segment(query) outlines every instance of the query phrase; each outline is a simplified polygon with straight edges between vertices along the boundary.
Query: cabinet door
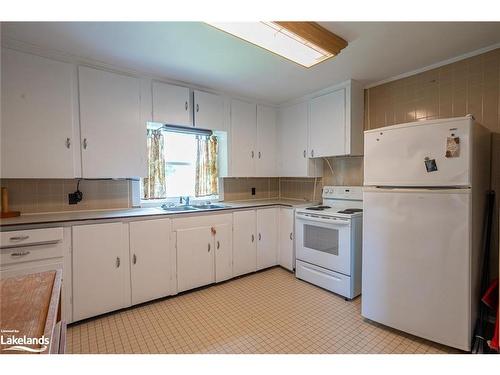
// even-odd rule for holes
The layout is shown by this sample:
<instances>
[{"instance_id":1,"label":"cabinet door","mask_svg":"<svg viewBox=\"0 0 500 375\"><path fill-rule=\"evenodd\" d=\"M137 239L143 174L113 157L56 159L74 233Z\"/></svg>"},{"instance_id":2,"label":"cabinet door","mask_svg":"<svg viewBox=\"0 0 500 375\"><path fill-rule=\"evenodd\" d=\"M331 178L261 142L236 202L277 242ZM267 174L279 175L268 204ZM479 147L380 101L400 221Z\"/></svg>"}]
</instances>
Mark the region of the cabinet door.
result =
<instances>
[{"instance_id":1,"label":"cabinet door","mask_svg":"<svg viewBox=\"0 0 500 375\"><path fill-rule=\"evenodd\" d=\"M127 225L122 223L108 223L110 224L82 225L72 227L73 253L73 317L74 321L80 320L129 306L131 302Z\"/></svg>"},{"instance_id":2,"label":"cabinet door","mask_svg":"<svg viewBox=\"0 0 500 375\"><path fill-rule=\"evenodd\" d=\"M278 246L279 208L271 208L267 209L257 209L257 269L261 269L273 266L277 264Z\"/></svg>"},{"instance_id":3,"label":"cabinet door","mask_svg":"<svg viewBox=\"0 0 500 375\"><path fill-rule=\"evenodd\" d=\"M293 272L294 266L294 210L287 208L280 208L279 225L279 265Z\"/></svg>"},{"instance_id":4,"label":"cabinet door","mask_svg":"<svg viewBox=\"0 0 500 375\"><path fill-rule=\"evenodd\" d=\"M194 91L194 125L200 128L225 131L224 114L224 102L223 97L218 95L199 91Z\"/></svg>"},{"instance_id":5,"label":"cabinet door","mask_svg":"<svg viewBox=\"0 0 500 375\"><path fill-rule=\"evenodd\" d=\"M256 225L256 220L255 211L250 211L233 212L233 275L236 276L256 271L257 270Z\"/></svg>"},{"instance_id":6,"label":"cabinet door","mask_svg":"<svg viewBox=\"0 0 500 375\"><path fill-rule=\"evenodd\" d=\"M256 137L256 105L238 100L231 100L231 151L232 171L231 175L234 177L250 177L255 176L255 159L256 153L255 149Z\"/></svg>"},{"instance_id":7,"label":"cabinet door","mask_svg":"<svg viewBox=\"0 0 500 375\"><path fill-rule=\"evenodd\" d=\"M174 282L173 278L174 274L175 259L170 245L171 225L170 219L161 219L157 220L151 220L131 222L129 225L130 237L130 249L132 304L136 304L162 297L170 295L175 293Z\"/></svg>"},{"instance_id":8,"label":"cabinet door","mask_svg":"<svg viewBox=\"0 0 500 375\"><path fill-rule=\"evenodd\" d=\"M256 167L256 175L262 177L277 176L277 162L276 145L277 141L276 132L276 109L267 106L259 105L257 107L257 144Z\"/></svg>"},{"instance_id":9,"label":"cabinet door","mask_svg":"<svg viewBox=\"0 0 500 375\"><path fill-rule=\"evenodd\" d=\"M7 49L2 49L1 74L2 78L1 97L1 178L74 178L76 174L74 162L74 151L75 147L79 150L79 141L74 138L73 128L75 111L74 107L76 80L74 68L68 64Z\"/></svg>"},{"instance_id":10,"label":"cabinet door","mask_svg":"<svg viewBox=\"0 0 500 375\"><path fill-rule=\"evenodd\" d=\"M345 89L340 89L331 93L315 98L310 101L309 134L309 148L311 157L315 157L338 156L346 154L345 141L346 143L346 108Z\"/></svg>"},{"instance_id":11,"label":"cabinet door","mask_svg":"<svg viewBox=\"0 0 500 375\"><path fill-rule=\"evenodd\" d=\"M307 103L301 103L291 106L280 109L279 127L279 148L280 152L279 171L280 176L293 177L303 177L308 176L307 136L308 107Z\"/></svg>"},{"instance_id":12,"label":"cabinet door","mask_svg":"<svg viewBox=\"0 0 500 375\"><path fill-rule=\"evenodd\" d=\"M213 237L211 231L211 227L195 227L197 228L179 229L176 231L177 251L177 288L179 292L210 284L215 281L214 272L214 260Z\"/></svg>"},{"instance_id":13,"label":"cabinet door","mask_svg":"<svg viewBox=\"0 0 500 375\"><path fill-rule=\"evenodd\" d=\"M214 226L215 232L214 240L215 256L215 278L216 282L220 282L232 278L233 274L233 257L232 234L232 226L229 224L221 224Z\"/></svg>"},{"instance_id":14,"label":"cabinet door","mask_svg":"<svg viewBox=\"0 0 500 375\"><path fill-rule=\"evenodd\" d=\"M189 88L157 82L152 82L153 110L153 121L165 124L174 125L192 126L191 117L190 115L191 109L189 97Z\"/></svg>"},{"instance_id":15,"label":"cabinet door","mask_svg":"<svg viewBox=\"0 0 500 375\"><path fill-rule=\"evenodd\" d=\"M79 66L80 110L82 149L82 174L84 178L109 178L142 177L146 176L146 124L141 122L140 93L140 81L132 77Z\"/></svg>"}]
</instances>

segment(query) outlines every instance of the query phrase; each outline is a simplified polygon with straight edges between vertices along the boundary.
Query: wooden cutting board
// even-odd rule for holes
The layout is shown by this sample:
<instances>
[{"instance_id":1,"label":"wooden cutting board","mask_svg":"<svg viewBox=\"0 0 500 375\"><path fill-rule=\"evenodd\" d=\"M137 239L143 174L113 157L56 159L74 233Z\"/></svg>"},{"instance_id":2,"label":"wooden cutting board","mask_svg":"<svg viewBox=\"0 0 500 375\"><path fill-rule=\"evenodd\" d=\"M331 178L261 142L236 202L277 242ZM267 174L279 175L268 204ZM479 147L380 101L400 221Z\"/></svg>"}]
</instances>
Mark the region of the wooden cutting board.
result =
<instances>
[{"instance_id":1,"label":"wooden cutting board","mask_svg":"<svg viewBox=\"0 0 500 375\"><path fill-rule=\"evenodd\" d=\"M51 339L59 313L58 309L61 285L61 271L50 271L23 276L8 278L0 280L0 297L1 301L0 312L0 329L5 341L8 336L39 338L43 335ZM22 353L27 355L26 351L3 350L12 345L0 344L0 354ZM24 345L34 349L39 349L41 345ZM48 354L51 345L43 352Z\"/></svg>"}]
</instances>

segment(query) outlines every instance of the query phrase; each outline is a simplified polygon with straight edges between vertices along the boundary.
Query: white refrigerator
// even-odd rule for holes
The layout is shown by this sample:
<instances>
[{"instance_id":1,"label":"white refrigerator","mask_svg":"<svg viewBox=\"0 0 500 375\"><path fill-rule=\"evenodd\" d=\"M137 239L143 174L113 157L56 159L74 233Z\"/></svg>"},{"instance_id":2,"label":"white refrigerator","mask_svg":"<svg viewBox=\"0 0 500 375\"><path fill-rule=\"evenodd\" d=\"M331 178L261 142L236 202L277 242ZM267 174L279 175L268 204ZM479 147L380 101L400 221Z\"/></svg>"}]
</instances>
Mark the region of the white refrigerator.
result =
<instances>
[{"instance_id":1,"label":"white refrigerator","mask_svg":"<svg viewBox=\"0 0 500 375\"><path fill-rule=\"evenodd\" d=\"M422 121L391 126L365 132L362 279L362 315L366 318L414 335L469 352L478 301L482 233L486 196L490 183L490 133L470 116L458 118Z\"/></svg>"}]
</instances>

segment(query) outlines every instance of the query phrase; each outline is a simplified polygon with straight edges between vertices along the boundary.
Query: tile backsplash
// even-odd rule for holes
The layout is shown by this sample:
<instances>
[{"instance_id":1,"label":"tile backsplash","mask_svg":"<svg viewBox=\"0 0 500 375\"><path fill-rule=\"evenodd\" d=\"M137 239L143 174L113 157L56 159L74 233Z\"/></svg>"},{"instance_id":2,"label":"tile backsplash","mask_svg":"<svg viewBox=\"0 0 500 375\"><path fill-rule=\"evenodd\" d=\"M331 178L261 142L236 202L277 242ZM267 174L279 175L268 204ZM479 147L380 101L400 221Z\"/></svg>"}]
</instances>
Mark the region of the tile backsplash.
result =
<instances>
[{"instance_id":1,"label":"tile backsplash","mask_svg":"<svg viewBox=\"0 0 500 375\"><path fill-rule=\"evenodd\" d=\"M9 198L9 206L11 211L21 211L22 214L30 213L72 211L100 209L107 209L130 208L130 196L131 192L130 181L124 180L81 180L79 188L83 195L83 200L77 204L73 205L68 205L68 194L76 191L77 184L78 180L72 179L1 179L0 186L8 188Z\"/></svg>"},{"instance_id":2,"label":"tile backsplash","mask_svg":"<svg viewBox=\"0 0 500 375\"><path fill-rule=\"evenodd\" d=\"M394 124L417 120L432 119L463 116L471 113L477 121L493 132L492 147L492 172L491 187L497 194L493 224L493 238L491 252L492 275L498 275L499 237L499 217L500 207L498 198L500 191L500 48L491 51L411 76L370 88L365 91L365 129L373 129Z\"/></svg>"},{"instance_id":3,"label":"tile backsplash","mask_svg":"<svg viewBox=\"0 0 500 375\"><path fill-rule=\"evenodd\" d=\"M255 199L262 199L279 198L279 179L274 177L269 178L223 178L224 188L224 201L231 201ZM255 195L252 195L252 188L255 188Z\"/></svg>"}]
</instances>

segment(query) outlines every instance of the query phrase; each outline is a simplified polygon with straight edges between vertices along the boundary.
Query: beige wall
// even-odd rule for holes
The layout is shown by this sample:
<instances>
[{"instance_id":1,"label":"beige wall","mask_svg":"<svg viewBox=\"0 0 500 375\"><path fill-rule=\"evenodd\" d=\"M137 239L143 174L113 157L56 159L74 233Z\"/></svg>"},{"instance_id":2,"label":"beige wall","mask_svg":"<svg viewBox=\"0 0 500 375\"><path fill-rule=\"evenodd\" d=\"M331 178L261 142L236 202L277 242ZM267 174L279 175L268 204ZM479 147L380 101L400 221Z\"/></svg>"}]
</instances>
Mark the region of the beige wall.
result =
<instances>
[{"instance_id":1,"label":"beige wall","mask_svg":"<svg viewBox=\"0 0 500 375\"><path fill-rule=\"evenodd\" d=\"M365 90L365 129L372 129L399 123L423 119L431 119L464 116L471 113L477 121L496 133L493 137L492 160L492 188L497 192L497 203L495 208L493 252L492 260L493 272L498 275L498 242L500 183L500 89L500 88L500 48L492 51L402 79L394 81Z\"/></svg>"},{"instance_id":2,"label":"beige wall","mask_svg":"<svg viewBox=\"0 0 500 375\"><path fill-rule=\"evenodd\" d=\"M24 214L29 213L69 211L100 209L107 209L126 208L130 207L130 182L125 180L82 180L80 184L80 189L83 193L83 199L80 203L73 205L68 205L68 194L76 191L77 180L71 179L2 179L0 183L2 187L7 187L9 192L9 203L11 211L20 211Z\"/></svg>"}]
</instances>

